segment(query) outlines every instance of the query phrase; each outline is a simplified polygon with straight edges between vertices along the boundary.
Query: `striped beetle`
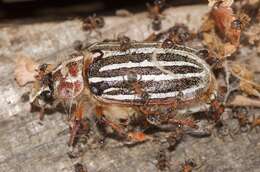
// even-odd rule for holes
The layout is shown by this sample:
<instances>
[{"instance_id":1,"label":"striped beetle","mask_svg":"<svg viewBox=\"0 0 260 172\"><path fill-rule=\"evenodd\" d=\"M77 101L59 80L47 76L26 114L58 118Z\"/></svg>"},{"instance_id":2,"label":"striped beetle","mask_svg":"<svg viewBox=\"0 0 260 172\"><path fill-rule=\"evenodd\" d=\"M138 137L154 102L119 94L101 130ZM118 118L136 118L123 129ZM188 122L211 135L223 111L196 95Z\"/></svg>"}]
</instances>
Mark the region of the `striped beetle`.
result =
<instances>
[{"instance_id":1,"label":"striped beetle","mask_svg":"<svg viewBox=\"0 0 260 172\"><path fill-rule=\"evenodd\" d=\"M79 55L63 62L53 69L41 75L40 80L40 88L36 94L31 99L32 104L43 107L56 104L61 102L66 103L76 104L76 107L71 118L71 137L68 145L74 145L76 136L82 126L88 126L84 120L84 109L94 109L98 118L121 135L133 140L142 141L148 138L141 132L128 132L119 121L122 119L128 120L131 115L138 113L145 117L147 124L159 125L167 123L185 125L192 127L196 126L190 118L190 114L202 111L207 111L210 107L211 102L214 102L217 94L217 86L215 78L206 62L199 57L199 51L183 46L167 43L150 43L130 42L131 46L126 49L122 50L119 42L104 42L91 45Z\"/></svg>"}]
</instances>

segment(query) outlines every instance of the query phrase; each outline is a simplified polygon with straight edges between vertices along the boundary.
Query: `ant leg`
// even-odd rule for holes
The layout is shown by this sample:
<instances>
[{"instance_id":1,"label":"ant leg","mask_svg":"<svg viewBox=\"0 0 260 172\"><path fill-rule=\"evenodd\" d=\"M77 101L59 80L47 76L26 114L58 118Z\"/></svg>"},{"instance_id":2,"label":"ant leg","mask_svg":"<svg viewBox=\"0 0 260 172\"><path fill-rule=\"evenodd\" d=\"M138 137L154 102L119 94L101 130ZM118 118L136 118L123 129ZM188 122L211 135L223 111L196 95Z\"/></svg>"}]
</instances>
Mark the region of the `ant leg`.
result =
<instances>
[{"instance_id":1,"label":"ant leg","mask_svg":"<svg viewBox=\"0 0 260 172\"><path fill-rule=\"evenodd\" d=\"M211 110L213 113L213 118L215 121L219 121L220 117L224 111L225 109L224 105L219 102L220 101L215 100L211 102Z\"/></svg>"},{"instance_id":2,"label":"ant leg","mask_svg":"<svg viewBox=\"0 0 260 172\"><path fill-rule=\"evenodd\" d=\"M146 120L147 118L148 123L155 125L159 125L163 123L170 123L175 124L188 126L192 128L197 128L197 126L193 120L191 119L176 119L174 114L170 115L169 114L161 115L160 112L156 112L151 111L148 109L144 109L140 108L140 110L143 114L147 116Z\"/></svg>"}]
</instances>

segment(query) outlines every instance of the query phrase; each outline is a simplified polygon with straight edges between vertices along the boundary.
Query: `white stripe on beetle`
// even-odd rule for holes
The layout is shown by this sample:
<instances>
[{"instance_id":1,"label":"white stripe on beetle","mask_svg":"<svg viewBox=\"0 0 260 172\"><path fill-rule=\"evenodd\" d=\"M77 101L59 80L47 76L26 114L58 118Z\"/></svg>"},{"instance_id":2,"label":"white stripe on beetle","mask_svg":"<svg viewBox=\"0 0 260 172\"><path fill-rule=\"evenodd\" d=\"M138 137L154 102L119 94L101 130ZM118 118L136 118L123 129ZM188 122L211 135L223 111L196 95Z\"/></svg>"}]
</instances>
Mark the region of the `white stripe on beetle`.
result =
<instances>
[{"instance_id":1,"label":"white stripe on beetle","mask_svg":"<svg viewBox=\"0 0 260 172\"><path fill-rule=\"evenodd\" d=\"M181 55L196 56L195 58L198 59L199 57L195 54L184 50L180 50L172 48L163 48L149 47L145 47L143 48L131 48L125 51L118 51L104 50L102 51L104 54L102 58L106 58L115 56L119 56L133 54L150 54L156 51L156 53L160 54L164 54L169 53Z\"/></svg>"},{"instance_id":2,"label":"white stripe on beetle","mask_svg":"<svg viewBox=\"0 0 260 172\"><path fill-rule=\"evenodd\" d=\"M125 68L143 67L156 67L156 64L153 62L147 61L149 60L144 60L144 61L136 63L131 62L131 61L127 63L112 64L104 66L101 68L100 68L99 72L107 71L116 69ZM159 65L164 67L169 66L189 66L194 67L198 69L202 68L201 67L192 63L180 61L157 61Z\"/></svg>"},{"instance_id":3,"label":"white stripe on beetle","mask_svg":"<svg viewBox=\"0 0 260 172\"><path fill-rule=\"evenodd\" d=\"M170 53L178 55L185 56L196 61L203 66L202 68L208 72L206 73L210 73L210 68L206 62L198 57L197 55L191 52L186 51L184 50L180 50L172 48L173 49L168 49L152 47L147 47L143 48L132 48L125 51L108 51L104 50L103 52L104 54L102 58L107 58L115 56L123 55L127 55L135 53L136 54L140 54L142 53L147 54L151 53L162 54ZM194 49L189 49L192 50ZM118 65L117 63L116 65Z\"/></svg>"},{"instance_id":4,"label":"white stripe on beetle","mask_svg":"<svg viewBox=\"0 0 260 172\"><path fill-rule=\"evenodd\" d=\"M137 75L137 80L140 81L162 81L173 80L189 78L194 77L198 77L204 79L207 75L208 73L204 71L200 73L193 73L179 74L167 75L169 74L151 75ZM124 78L127 78L127 75L122 75L124 76L106 77L95 77L89 78L89 82L92 83L105 82L118 81L122 81L127 80Z\"/></svg>"},{"instance_id":5,"label":"white stripe on beetle","mask_svg":"<svg viewBox=\"0 0 260 172\"><path fill-rule=\"evenodd\" d=\"M149 95L149 99L155 99L172 98L177 96L181 93L182 94L182 98L186 99L190 99L197 94L197 90L205 88L205 85L203 84L201 84L198 86L186 89L182 91L176 91L164 93L148 93ZM142 99L141 97L135 94L126 95L120 94L114 95L102 94L102 96L101 97L106 99L121 100L138 100Z\"/></svg>"}]
</instances>

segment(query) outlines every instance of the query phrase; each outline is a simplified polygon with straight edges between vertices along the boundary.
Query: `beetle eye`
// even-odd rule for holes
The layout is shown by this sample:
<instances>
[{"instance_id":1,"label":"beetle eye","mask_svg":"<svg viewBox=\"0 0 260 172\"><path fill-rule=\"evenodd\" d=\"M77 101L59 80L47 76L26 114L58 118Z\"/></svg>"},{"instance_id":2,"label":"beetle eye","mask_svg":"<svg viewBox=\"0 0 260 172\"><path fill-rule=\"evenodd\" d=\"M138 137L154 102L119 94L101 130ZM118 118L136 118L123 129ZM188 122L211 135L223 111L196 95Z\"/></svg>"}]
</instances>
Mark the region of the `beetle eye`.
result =
<instances>
[{"instance_id":1,"label":"beetle eye","mask_svg":"<svg viewBox=\"0 0 260 172\"><path fill-rule=\"evenodd\" d=\"M49 102L53 100L52 94L51 91L47 90L48 91L43 91L40 95L42 99L46 102Z\"/></svg>"}]
</instances>

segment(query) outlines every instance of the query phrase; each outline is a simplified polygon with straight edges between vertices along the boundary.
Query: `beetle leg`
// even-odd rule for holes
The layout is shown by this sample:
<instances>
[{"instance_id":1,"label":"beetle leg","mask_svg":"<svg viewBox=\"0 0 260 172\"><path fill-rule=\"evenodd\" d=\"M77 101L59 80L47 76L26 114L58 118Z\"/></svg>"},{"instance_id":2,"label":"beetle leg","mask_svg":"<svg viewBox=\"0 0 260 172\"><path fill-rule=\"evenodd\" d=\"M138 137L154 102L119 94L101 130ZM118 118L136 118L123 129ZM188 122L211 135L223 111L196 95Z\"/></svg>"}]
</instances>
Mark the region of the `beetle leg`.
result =
<instances>
[{"instance_id":1,"label":"beetle leg","mask_svg":"<svg viewBox=\"0 0 260 172\"><path fill-rule=\"evenodd\" d=\"M99 106L97 106L96 109L96 114L105 124L109 126L114 130L121 136L125 136L125 133L122 127L114 123L106 118L103 114L103 108Z\"/></svg>"},{"instance_id":2,"label":"beetle leg","mask_svg":"<svg viewBox=\"0 0 260 172\"><path fill-rule=\"evenodd\" d=\"M158 126L159 125L164 122L165 122L166 119L162 117L162 116L159 112L148 110L150 109L139 108L140 111L145 115L146 119L146 123L142 124L144 125L148 125L147 126L150 124Z\"/></svg>"},{"instance_id":3,"label":"beetle leg","mask_svg":"<svg viewBox=\"0 0 260 172\"><path fill-rule=\"evenodd\" d=\"M123 128L120 126L107 119L103 116L102 117L102 121L103 121L108 125L114 130L121 136L125 136L126 134Z\"/></svg>"},{"instance_id":4,"label":"beetle leg","mask_svg":"<svg viewBox=\"0 0 260 172\"><path fill-rule=\"evenodd\" d=\"M140 108L140 110L143 114L147 116L147 118L146 118L149 123L155 125L160 125L162 123L171 123L175 124L184 125L188 126L192 128L197 128L197 126L194 122L193 120L189 119L174 119L174 117L170 118L169 117L171 116L167 115L161 116L161 114L160 113L155 111L151 111L148 109L146 109Z\"/></svg>"},{"instance_id":5,"label":"beetle leg","mask_svg":"<svg viewBox=\"0 0 260 172\"><path fill-rule=\"evenodd\" d=\"M120 126L109 120L103 115L103 111L102 107L98 106L100 107L96 107L96 113L98 117L100 117L103 122L105 122L105 124L109 126L121 136L133 141L142 142L150 138L151 137L149 137L145 134L142 132L127 132Z\"/></svg>"},{"instance_id":6,"label":"beetle leg","mask_svg":"<svg viewBox=\"0 0 260 172\"><path fill-rule=\"evenodd\" d=\"M125 132L122 127L121 127L114 123L106 119L105 120L106 124L113 128L119 135L125 137L130 140L132 141L141 142L142 142L150 138L151 137L149 137L145 134L142 132Z\"/></svg>"},{"instance_id":7,"label":"beetle leg","mask_svg":"<svg viewBox=\"0 0 260 172\"><path fill-rule=\"evenodd\" d=\"M88 129L88 125L86 121L83 121L83 107L84 107L82 103L79 103L76 108L74 112L74 114L71 120L72 123L70 127L70 133L69 146L73 146L75 144L75 140L78 134L80 134L80 131L84 131Z\"/></svg>"},{"instance_id":8,"label":"beetle leg","mask_svg":"<svg viewBox=\"0 0 260 172\"><path fill-rule=\"evenodd\" d=\"M45 114L44 115L45 110L43 106L40 110L39 115L39 120L42 121L43 121Z\"/></svg>"},{"instance_id":9,"label":"beetle leg","mask_svg":"<svg viewBox=\"0 0 260 172\"><path fill-rule=\"evenodd\" d=\"M75 120L75 122L74 120L70 128L70 136L68 144L69 146L73 146L75 142L76 136L79 130L80 126L80 125L79 121Z\"/></svg>"},{"instance_id":10,"label":"beetle leg","mask_svg":"<svg viewBox=\"0 0 260 172\"><path fill-rule=\"evenodd\" d=\"M160 115L160 113L158 112L152 111L148 109L140 108L139 108L141 112L145 115L147 115L147 116L152 114L155 115Z\"/></svg>"},{"instance_id":11,"label":"beetle leg","mask_svg":"<svg viewBox=\"0 0 260 172\"><path fill-rule=\"evenodd\" d=\"M192 119L169 119L168 122L171 123L182 125L188 126L192 128L198 128L198 127Z\"/></svg>"}]
</instances>

